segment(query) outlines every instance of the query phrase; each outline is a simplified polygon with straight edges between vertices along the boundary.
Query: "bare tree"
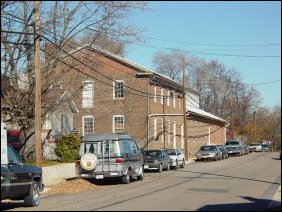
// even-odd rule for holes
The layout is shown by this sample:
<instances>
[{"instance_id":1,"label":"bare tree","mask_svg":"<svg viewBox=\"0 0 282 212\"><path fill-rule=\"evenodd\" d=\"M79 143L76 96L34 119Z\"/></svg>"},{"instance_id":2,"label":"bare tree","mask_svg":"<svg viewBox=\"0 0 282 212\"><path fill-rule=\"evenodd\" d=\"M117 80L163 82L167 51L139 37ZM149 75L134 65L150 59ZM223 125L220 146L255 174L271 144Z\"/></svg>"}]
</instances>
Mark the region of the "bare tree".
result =
<instances>
[{"instance_id":1,"label":"bare tree","mask_svg":"<svg viewBox=\"0 0 282 212\"><path fill-rule=\"evenodd\" d=\"M66 55L66 51L71 51L87 41L88 44L94 44L119 54L123 54L125 50L125 45L135 42L142 41L142 30L131 24L127 24L125 20L138 10L145 11L147 4L142 1L65 1L41 2L40 9L40 37L34 34L34 26L32 18L33 8L33 3L29 1L1 1L1 120L9 124L15 124L24 130L24 136L22 154L26 154L26 144L34 142L30 139L34 133L34 93L35 88L34 65L34 39L40 39L43 53L41 59L43 64L42 71L42 118L44 119L46 114L68 100L55 98L55 94L59 96L59 92L52 89L64 76L64 72L76 66L75 63L65 67L63 72L54 71L60 62ZM79 89L72 92L71 97L73 98L80 93L81 86Z\"/></svg>"}]
</instances>

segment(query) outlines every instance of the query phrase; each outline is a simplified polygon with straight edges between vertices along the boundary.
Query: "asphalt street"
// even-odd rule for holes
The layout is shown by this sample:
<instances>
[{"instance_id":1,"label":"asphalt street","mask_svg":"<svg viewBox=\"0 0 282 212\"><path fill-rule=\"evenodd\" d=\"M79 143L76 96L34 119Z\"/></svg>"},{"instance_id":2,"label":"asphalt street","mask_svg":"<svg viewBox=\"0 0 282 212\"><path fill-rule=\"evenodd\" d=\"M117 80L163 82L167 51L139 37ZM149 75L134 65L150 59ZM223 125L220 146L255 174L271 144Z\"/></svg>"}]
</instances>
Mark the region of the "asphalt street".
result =
<instances>
[{"instance_id":1,"label":"asphalt street","mask_svg":"<svg viewBox=\"0 0 282 212\"><path fill-rule=\"evenodd\" d=\"M36 209L32 208L24 208L21 202L1 204L1 210L42 210L46 211L61 210L69 211L80 210L94 211L98 210L113 211L135 211L139 210L158 211L167 211L171 210L188 211L260 211L265 210L267 206L281 184L281 160L278 159L280 153L252 153L242 157L230 157L228 160L207 162L198 162L189 164L183 169L167 171L160 173L152 171L146 173L144 181L135 181L127 185L119 184L114 181L105 183L105 188L100 190L76 194L62 195L53 195L42 197L40 206Z\"/></svg>"}]
</instances>

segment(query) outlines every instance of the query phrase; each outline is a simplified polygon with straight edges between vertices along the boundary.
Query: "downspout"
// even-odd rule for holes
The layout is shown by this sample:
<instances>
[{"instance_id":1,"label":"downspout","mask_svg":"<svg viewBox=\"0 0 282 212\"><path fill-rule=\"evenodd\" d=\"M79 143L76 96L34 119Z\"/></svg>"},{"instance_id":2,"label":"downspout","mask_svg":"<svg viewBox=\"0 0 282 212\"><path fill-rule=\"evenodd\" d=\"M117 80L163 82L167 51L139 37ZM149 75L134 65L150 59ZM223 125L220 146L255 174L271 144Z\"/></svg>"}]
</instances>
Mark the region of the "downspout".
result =
<instances>
[{"instance_id":1,"label":"downspout","mask_svg":"<svg viewBox=\"0 0 282 212\"><path fill-rule=\"evenodd\" d=\"M228 124L226 125L225 126L225 144L227 140L227 127L230 125Z\"/></svg>"},{"instance_id":2,"label":"downspout","mask_svg":"<svg viewBox=\"0 0 282 212\"><path fill-rule=\"evenodd\" d=\"M149 121L150 114L149 116L150 112L150 94L149 89L150 81L148 81L147 86L147 150L149 150L149 145L150 133L149 128L150 130L150 119Z\"/></svg>"}]
</instances>

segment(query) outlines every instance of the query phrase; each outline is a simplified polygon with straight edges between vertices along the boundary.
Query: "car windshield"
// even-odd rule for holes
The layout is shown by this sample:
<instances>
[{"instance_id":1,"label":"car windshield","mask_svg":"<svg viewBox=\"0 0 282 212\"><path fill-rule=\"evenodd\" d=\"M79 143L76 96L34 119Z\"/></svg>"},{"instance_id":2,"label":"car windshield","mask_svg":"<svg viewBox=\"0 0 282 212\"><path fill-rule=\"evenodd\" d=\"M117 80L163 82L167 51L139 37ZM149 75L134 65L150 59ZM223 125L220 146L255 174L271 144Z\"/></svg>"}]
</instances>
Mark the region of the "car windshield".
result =
<instances>
[{"instance_id":1,"label":"car windshield","mask_svg":"<svg viewBox=\"0 0 282 212\"><path fill-rule=\"evenodd\" d=\"M143 154L145 157L160 157L161 153L160 151L144 151Z\"/></svg>"},{"instance_id":2,"label":"car windshield","mask_svg":"<svg viewBox=\"0 0 282 212\"><path fill-rule=\"evenodd\" d=\"M174 150L166 150L167 154L171 156L176 155L176 151Z\"/></svg>"},{"instance_id":3,"label":"car windshield","mask_svg":"<svg viewBox=\"0 0 282 212\"><path fill-rule=\"evenodd\" d=\"M214 146L202 146L200 149L200 151L215 151L216 149L216 147Z\"/></svg>"},{"instance_id":4,"label":"car windshield","mask_svg":"<svg viewBox=\"0 0 282 212\"><path fill-rule=\"evenodd\" d=\"M241 144L237 141L227 141L225 145L238 145Z\"/></svg>"},{"instance_id":5,"label":"car windshield","mask_svg":"<svg viewBox=\"0 0 282 212\"><path fill-rule=\"evenodd\" d=\"M268 145L262 145L263 148L268 148Z\"/></svg>"},{"instance_id":6,"label":"car windshield","mask_svg":"<svg viewBox=\"0 0 282 212\"><path fill-rule=\"evenodd\" d=\"M259 144L252 144L249 146L259 146Z\"/></svg>"}]
</instances>

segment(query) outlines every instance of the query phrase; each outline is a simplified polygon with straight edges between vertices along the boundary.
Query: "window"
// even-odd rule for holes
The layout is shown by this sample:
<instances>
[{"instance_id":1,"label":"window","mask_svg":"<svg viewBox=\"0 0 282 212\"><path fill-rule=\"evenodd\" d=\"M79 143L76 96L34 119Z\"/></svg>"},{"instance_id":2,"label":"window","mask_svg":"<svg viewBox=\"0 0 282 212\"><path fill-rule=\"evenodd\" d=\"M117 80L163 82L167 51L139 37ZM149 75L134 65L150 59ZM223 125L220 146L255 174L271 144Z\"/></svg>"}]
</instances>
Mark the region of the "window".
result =
<instances>
[{"instance_id":1,"label":"window","mask_svg":"<svg viewBox=\"0 0 282 212\"><path fill-rule=\"evenodd\" d=\"M156 143L157 137L157 119L158 118L154 117L154 139Z\"/></svg>"},{"instance_id":2,"label":"window","mask_svg":"<svg viewBox=\"0 0 282 212\"><path fill-rule=\"evenodd\" d=\"M171 105L170 104L170 91L168 89L167 94L167 106Z\"/></svg>"},{"instance_id":3,"label":"window","mask_svg":"<svg viewBox=\"0 0 282 212\"><path fill-rule=\"evenodd\" d=\"M171 141L170 128L170 121L168 121L168 142L170 145Z\"/></svg>"},{"instance_id":4,"label":"window","mask_svg":"<svg viewBox=\"0 0 282 212\"><path fill-rule=\"evenodd\" d=\"M130 153L130 147L128 141L123 141L122 144L123 149L123 153Z\"/></svg>"},{"instance_id":5,"label":"window","mask_svg":"<svg viewBox=\"0 0 282 212\"><path fill-rule=\"evenodd\" d=\"M129 142L130 148L133 153L138 153L138 148L135 142L136 141L130 140Z\"/></svg>"},{"instance_id":6,"label":"window","mask_svg":"<svg viewBox=\"0 0 282 212\"><path fill-rule=\"evenodd\" d=\"M173 148L176 148L176 122L173 122Z\"/></svg>"},{"instance_id":7,"label":"window","mask_svg":"<svg viewBox=\"0 0 282 212\"><path fill-rule=\"evenodd\" d=\"M181 124L181 149L184 149L184 124Z\"/></svg>"},{"instance_id":8,"label":"window","mask_svg":"<svg viewBox=\"0 0 282 212\"><path fill-rule=\"evenodd\" d=\"M181 109L181 98L179 96L179 109Z\"/></svg>"},{"instance_id":9,"label":"window","mask_svg":"<svg viewBox=\"0 0 282 212\"><path fill-rule=\"evenodd\" d=\"M162 117L161 122L161 130L162 128L161 132L162 136L161 137L161 143L164 143L164 121Z\"/></svg>"},{"instance_id":10,"label":"window","mask_svg":"<svg viewBox=\"0 0 282 212\"><path fill-rule=\"evenodd\" d=\"M157 88L155 84L154 87L154 102L157 102Z\"/></svg>"},{"instance_id":11,"label":"window","mask_svg":"<svg viewBox=\"0 0 282 212\"><path fill-rule=\"evenodd\" d=\"M124 116L122 115L116 115L114 116L113 117L113 133L117 133L124 132Z\"/></svg>"},{"instance_id":12,"label":"window","mask_svg":"<svg viewBox=\"0 0 282 212\"><path fill-rule=\"evenodd\" d=\"M124 81L115 81L114 84L114 99L119 99L124 98L125 94L124 85L125 84Z\"/></svg>"},{"instance_id":13,"label":"window","mask_svg":"<svg viewBox=\"0 0 282 212\"><path fill-rule=\"evenodd\" d=\"M161 104L165 103L164 102L163 89L164 88L161 88L161 92L160 97Z\"/></svg>"},{"instance_id":14,"label":"window","mask_svg":"<svg viewBox=\"0 0 282 212\"><path fill-rule=\"evenodd\" d=\"M84 82L83 82L82 99L82 108L92 108L93 106L93 92L94 94L93 90L94 84L92 81L86 81Z\"/></svg>"},{"instance_id":15,"label":"window","mask_svg":"<svg viewBox=\"0 0 282 212\"><path fill-rule=\"evenodd\" d=\"M84 116L82 117L83 119L83 135L88 134L94 133L94 117L92 116Z\"/></svg>"},{"instance_id":16,"label":"window","mask_svg":"<svg viewBox=\"0 0 282 212\"><path fill-rule=\"evenodd\" d=\"M173 107L176 107L175 95L175 91L172 91L173 103Z\"/></svg>"}]
</instances>

